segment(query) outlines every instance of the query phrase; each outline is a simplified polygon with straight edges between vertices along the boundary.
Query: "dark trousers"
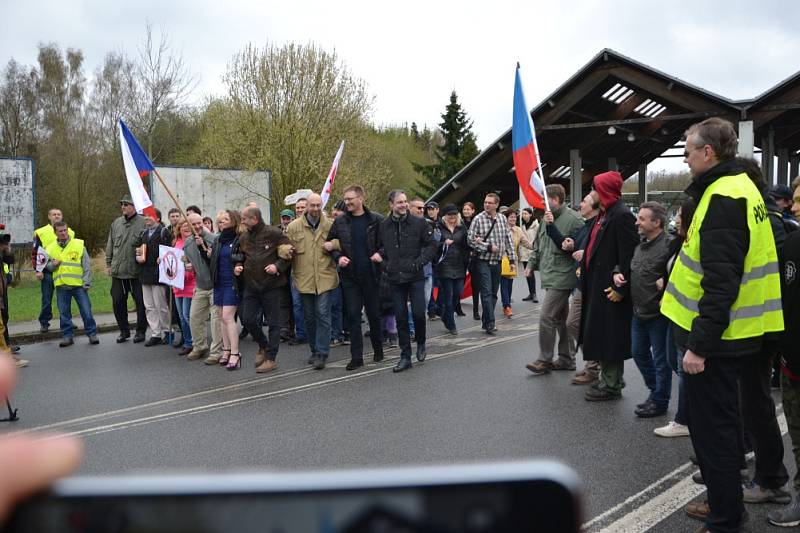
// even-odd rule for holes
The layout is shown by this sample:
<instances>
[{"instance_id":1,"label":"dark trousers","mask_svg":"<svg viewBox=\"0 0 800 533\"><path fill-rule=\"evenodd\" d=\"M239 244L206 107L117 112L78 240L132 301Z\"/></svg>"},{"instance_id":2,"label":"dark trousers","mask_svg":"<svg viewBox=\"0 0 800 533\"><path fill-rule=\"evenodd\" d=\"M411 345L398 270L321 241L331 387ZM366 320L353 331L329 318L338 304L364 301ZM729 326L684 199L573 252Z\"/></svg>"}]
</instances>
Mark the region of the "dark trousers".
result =
<instances>
[{"instance_id":1,"label":"dark trousers","mask_svg":"<svg viewBox=\"0 0 800 533\"><path fill-rule=\"evenodd\" d=\"M688 419L691 439L707 489L710 511L706 524L712 531L729 532L738 532L744 510L740 471L744 453L739 396L739 382L743 359L735 357L710 357L705 360L705 370L698 374L685 374L685 382L688 400Z\"/></svg>"},{"instance_id":2,"label":"dark trousers","mask_svg":"<svg viewBox=\"0 0 800 533\"><path fill-rule=\"evenodd\" d=\"M375 354L382 354L381 322L379 298L379 285L371 274L366 274L349 277L342 277L342 283L346 313L344 318L349 321L350 345L351 360L356 361L363 361L363 337L361 329L361 312L363 307L369 324L371 345Z\"/></svg>"},{"instance_id":3,"label":"dark trousers","mask_svg":"<svg viewBox=\"0 0 800 533\"><path fill-rule=\"evenodd\" d=\"M480 291L482 304L482 327L486 330L494 327L495 323L494 310L496 306L498 289L499 289L501 276L501 264L491 264L487 261L479 259L474 259L475 271L479 280Z\"/></svg>"},{"instance_id":4,"label":"dark trousers","mask_svg":"<svg viewBox=\"0 0 800 533\"><path fill-rule=\"evenodd\" d=\"M536 284L535 271L531 271L529 276L525 277L529 291L530 296L536 296ZM523 268L527 268L528 261L523 261Z\"/></svg>"},{"instance_id":5,"label":"dark trousers","mask_svg":"<svg viewBox=\"0 0 800 533\"><path fill-rule=\"evenodd\" d=\"M440 286L440 297L443 298L444 308L441 317L445 327L449 330L455 330L456 326L454 317L455 307L454 302L459 301L460 295L463 289L464 279L460 278L453 279L447 278L439 278Z\"/></svg>"},{"instance_id":6,"label":"dark trousers","mask_svg":"<svg viewBox=\"0 0 800 533\"><path fill-rule=\"evenodd\" d=\"M480 284L479 277L477 271L475 267L475 260L474 258L470 260L468 266L468 270L470 274L470 281L472 292L473 313L477 313L480 302Z\"/></svg>"},{"instance_id":7,"label":"dark trousers","mask_svg":"<svg viewBox=\"0 0 800 533\"><path fill-rule=\"evenodd\" d=\"M425 345L426 339L426 320L425 279L412 282L398 284L392 283L391 285L398 331L399 342L401 349L401 359L411 360L411 347L409 323L408 319L407 304L410 299L412 315L415 327L415 338L418 346ZM353 336L351 331L351 340Z\"/></svg>"},{"instance_id":8,"label":"dark trousers","mask_svg":"<svg viewBox=\"0 0 800 533\"><path fill-rule=\"evenodd\" d=\"M275 362L280 344L281 312L282 303L286 294L285 287L279 287L259 292L245 289L241 303L241 320L261 349L266 349L266 357ZM269 331L265 337L262 326L262 318Z\"/></svg>"},{"instance_id":9,"label":"dark trousers","mask_svg":"<svg viewBox=\"0 0 800 533\"><path fill-rule=\"evenodd\" d=\"M144 336L148 326L146 315L141 284L138 279L128 279L112 278L111 295L114 314L121 334L130 335L130 326L128 318L127 304L129 293L133 298L136 306L137 320L136 329L137 335Z\"/></svg>"},{"instance_id":10,"label":"dark trousers","mask_svg":"<svg viewBox=\"0 0 800 533\"><path fill-rule=\"evenodd\" d=\"M761 487L772 489L782 487L789 479L788 473L783 463L784 451L783 441L775 412L775 406L771 393L772 358L770 353L761 353L743 358L740 384L742 421L755 455L755 472L754 481Z\"/></svg>"},{"instance_id":11,"label":"dark trousers","mask_svg":"<svg viewBox=\"0 0 800 533\"><path fill-rule=\"evenodd\" d=\"M52 308L52 301L54 293L54 284L52 272L51 272L46 269L42 271L43 277L41 281L41 308L38 320L42 326L48 326L53 317Z\"/></svg>"}]
</instances>

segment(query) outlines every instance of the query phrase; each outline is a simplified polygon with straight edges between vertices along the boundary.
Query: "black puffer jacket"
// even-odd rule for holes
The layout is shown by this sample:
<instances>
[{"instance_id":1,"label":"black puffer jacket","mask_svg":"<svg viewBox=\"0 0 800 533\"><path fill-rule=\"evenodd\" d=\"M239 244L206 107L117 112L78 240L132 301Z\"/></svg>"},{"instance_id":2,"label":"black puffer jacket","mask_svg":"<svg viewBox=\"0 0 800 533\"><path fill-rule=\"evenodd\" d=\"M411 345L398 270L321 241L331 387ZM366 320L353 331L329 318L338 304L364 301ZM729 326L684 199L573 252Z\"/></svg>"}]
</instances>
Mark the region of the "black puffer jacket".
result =
<instances>
[{"instance_id":1,"label":"black puffer jacket","mask_svg":"<svg viewBox=\"0 0 800 533\"><path fill-rule=\"evenodd\" d=\"M706 214L698 231L702 253L700 260L704 274L701 284L703 295L699 302L699 316L694 319L691 332L679 327L674 328L676 341L702 357L736 357L754 354L762 351L763 337L722 341L722 335L730 322L730 309L738 296L740 283L743 274L745 258L749 249L750 235L747 223L746 200L716 195L710 200ZM741 174L744 170L739 164L732 160L720 163L695 179L685 191L698 205L707 188L721 177Z\"/></svg>"},{"instance_id":2,"label":"black puffer jacket","mask_svg":"<svg viewBox=\"0 0 800 533\"><path fill-rule=\"evenodd\" d=\"M439 222L438 228L441 233L441 239L439 243L436 259L438 260L444 252L446 240L450 239L454 242L447 247L447 251L442 261L435 266L436 278L457 279L465 278L467 265L470 257L470 251L467 244L467 227L463 224L456 225L452 233L443 222Z\"/></svg>"},{"instance_id":3,"label":"black puffer jacket","mask_svg":"<svg viewBox=\"0 0 800 533\"><path fill-rule=\"evenodd\" d=\"M789 234L785 241L783 249L783 264L781 274L784 321L785 329L782 336L782 344L781 348L782 358L781 362L784 369L789 371L784 373L795 380L800 379L800 344L798 340L800 336L800 270L800 232L795 231Z\"/></svg>"},{"instance_id":4,"label":"black puffer jacket","mask_svg":"<svg viewBox=\"0 0 800 533\"><path fill-rule=\"evenodd\" d=\"M429 224L422 218L407 214L397 220L391 215L380 223L378 234L378 248L385 264L384 268L391 283L396 284L424 280L423 266L433 260L436 252L436 244L433 238L433 232Z\"/></svg>"},{"instance_id":5,"label":"black puffer jacket","mask_svg":"<svg viewBox=\"0 0 800 533\"><path fill-rule=\"evenodd\" d=\"M353 216L348 212L343 215L335 219L333 224L329 232L327 240L330 241L338 239L340 250L335 250L330 253L337 266L340 257L344 256L351 259L351 264L344 268L339 267L340 276L349 278L353 277L355 266L352 261L354 252L354 247L351 227ZM378 251L378 236L379 226L384 217L377 213L372 212L364 205L364 214L367 218L367 249L370 256ZM373 267L373 274L378 281L380 274L380 267Z\"/></svg>"},{"instance_id":6,"label":"black puffer jacket","mask_svg":"<svg viewBox=\"0 0 800 533\"><path fill-rule=\"evenodd\" d=\"M171 231L159 223L151 237L147 228L142 231L136 240L134 245L138 247L146 243L146 250L145 261L140 265L139 276L140 282L145 285L155 285L159 283L159 269L157 261L159 254L159 245L170 246L172 245L173 240Z\"/></svg>"}]
</instances>

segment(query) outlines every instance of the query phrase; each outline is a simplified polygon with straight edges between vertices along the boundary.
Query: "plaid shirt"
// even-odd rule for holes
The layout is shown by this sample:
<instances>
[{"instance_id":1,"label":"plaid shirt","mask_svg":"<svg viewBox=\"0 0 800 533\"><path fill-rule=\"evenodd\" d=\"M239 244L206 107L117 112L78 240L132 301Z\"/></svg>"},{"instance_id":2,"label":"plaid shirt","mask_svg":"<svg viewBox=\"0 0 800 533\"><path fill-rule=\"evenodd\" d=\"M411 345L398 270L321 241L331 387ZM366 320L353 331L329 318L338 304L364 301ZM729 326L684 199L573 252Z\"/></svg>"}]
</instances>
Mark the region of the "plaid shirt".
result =
<instances>
[{"instance_id":1,"label":"plaid shirt","mask_svg":"<svg viewBox=\"0 0 800 533\"><path fill-rule=\"evenodd\" d=\"M475 257L493 264L499 263L504 255L508 256L510 262L514 263L516 259L510 228L505 217L496 213L496 223L487 241L486 237L492 226L492 220L484 210L472 220L468 233L468 244L475 252ZM499 252L495 253L488 251L491 244L499 247ZM477 238L481 238L481 242L476 242Z\"/></svg>"}]
</instances>

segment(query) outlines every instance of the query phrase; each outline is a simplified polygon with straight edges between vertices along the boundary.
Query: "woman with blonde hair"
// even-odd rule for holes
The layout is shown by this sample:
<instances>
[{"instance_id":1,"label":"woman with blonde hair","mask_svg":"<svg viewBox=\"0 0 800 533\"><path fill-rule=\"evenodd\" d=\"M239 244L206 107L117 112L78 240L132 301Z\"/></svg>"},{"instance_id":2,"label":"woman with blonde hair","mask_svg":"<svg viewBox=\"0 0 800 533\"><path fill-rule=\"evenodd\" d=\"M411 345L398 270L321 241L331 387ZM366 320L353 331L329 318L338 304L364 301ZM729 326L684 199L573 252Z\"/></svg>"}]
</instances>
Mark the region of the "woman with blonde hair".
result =
<instances>
[{"instance_id":1,"label":"woman with blonde hair","mask_svg":"<svg viewBox=\"0 0 800 533\"><path fill-rule=\"evenodd\" d=\"M234 265L242 260L239 248L239 228L241 221L241 217L238 211L227 210L219 213L217 217L217 224L220 231L217 241L212 251L210 269L214 287L213 303L219 310L222 329L223 354L219 361L219 365L225 365L228 370L234 370L241 367L241 356L239 352L239 337L235 318L240 299L238 279L234 274Z\"/></svg>"}]
</instances>

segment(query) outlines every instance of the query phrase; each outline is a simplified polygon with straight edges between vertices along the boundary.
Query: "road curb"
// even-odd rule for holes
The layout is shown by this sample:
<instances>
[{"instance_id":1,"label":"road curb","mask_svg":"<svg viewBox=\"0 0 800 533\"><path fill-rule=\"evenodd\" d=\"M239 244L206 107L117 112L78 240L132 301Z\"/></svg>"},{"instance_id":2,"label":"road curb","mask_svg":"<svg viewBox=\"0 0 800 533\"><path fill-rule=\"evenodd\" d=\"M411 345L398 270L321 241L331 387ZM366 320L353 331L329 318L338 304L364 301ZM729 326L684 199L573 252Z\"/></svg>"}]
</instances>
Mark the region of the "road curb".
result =
<instances>
[{"instance_id":1,"label":"road curb","mask_svg":"<svg viewBox=\"0 0 800 533\"><path fill-rule=\"evenodd\" d=\"M10 338L13 344L20 344L18 345L31 344L51 340L57 340L63 338L59 328L52 328L46 333L41 333L37 331L33 332L27 332L12 334ZM97 324L97 333L103 333L117 331L118 327L116 323L111 324ZM85 334L85 329L82 327L74 327L74 333L75 337ZM136 326L136 322L130 322L130 326L131 330L135 330Z\"/></svg>"}]
</instances>

